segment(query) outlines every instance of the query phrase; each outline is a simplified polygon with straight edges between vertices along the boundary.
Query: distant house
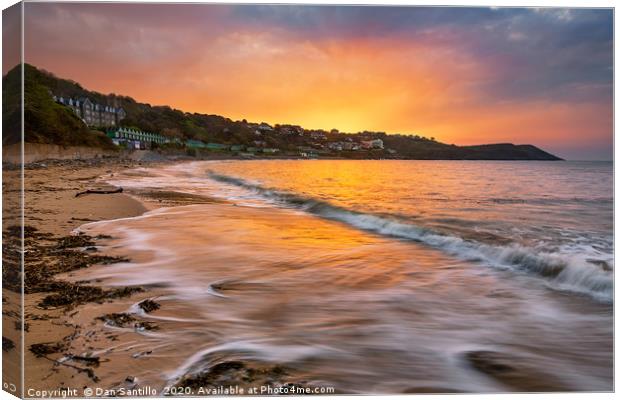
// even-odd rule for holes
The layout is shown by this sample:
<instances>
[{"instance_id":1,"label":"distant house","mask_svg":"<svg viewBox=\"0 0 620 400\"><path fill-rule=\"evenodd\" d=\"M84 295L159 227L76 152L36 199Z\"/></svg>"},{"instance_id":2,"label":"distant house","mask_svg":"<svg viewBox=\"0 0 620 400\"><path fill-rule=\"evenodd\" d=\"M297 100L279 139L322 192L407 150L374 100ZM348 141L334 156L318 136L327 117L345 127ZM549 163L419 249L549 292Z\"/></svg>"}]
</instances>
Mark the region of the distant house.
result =
<instances>
[{"instance_id":1,"label":"distant house","mask_svg":"<svg viewBox=\"0 0 620 400\"><path fill-rule=\"evenodd\" d=\"M382 149L384 148L383 141L380 139L373 139L375 140L362 141L360 146L364 149Z\"/></svg>"},{"instance_id":2,"label":"distant house","mask_svg":"<svg viewBox=\"0 0 620 400\"><path fill-rule=\"evenodd\" d=\"M304 129L297 125L281 125L279 128L279 133L285 135L303 135Z\"/></svg>"},{"instance_id":3,"label":"distant house","mask_svg":"<svg viewBox=\"0 0 620 400\"><path fill-rule=\"evenodd\" d=\"M161 144L169 143L170 139L160 134L142 131L141 130L125 127L118 127L107 131L107 136L111 138L114 144L119 145L123 144L132 149L150 149L154 143Z\"/></svg>"},{"instance_id":4,"label":"distant house","mask_svg":"<svg viewBox=\"0 0 620 400\"><path fill-rule=\"evenodd\" d=\"M323 132L319 132L315 131L310 133L310 137L313 139L318 140L325 140L327 139L325 133Z\"/></svg>"},{"instance_id":5,"label":"distant house","mask_svg":"<svg viewBox=\"0 0 620 400\"><path fill-rule=\"evenodd\" d=\"M329 143L328 148L332 150L338 151L342 151L343 149L343 144L339 142L331 142L333 143Z\"/></svg>"},{"instance_id":6,"label":"distant house","mask_svg":"<svg viewBox=\"0 0 620 400\"><path fill-rule=\"evenodd\" d=\"M262 149L262 151L263 153L274 154L280 151L280 149L276 148L266 148Z\"/></svg>"},{"instance_id":7,"label":"distant house","mask_svg":"<svg viewBox=\"0 0 620 400\"><path fill-rule=\"evenodd\" d=\"M126 112L122 108L109 105L103 105L92 102L88 97L75 98L52 95L53 100L68 107L88 126L109 127L119 126L121 121L126 117Z\"/></svg>"}]
</instances>

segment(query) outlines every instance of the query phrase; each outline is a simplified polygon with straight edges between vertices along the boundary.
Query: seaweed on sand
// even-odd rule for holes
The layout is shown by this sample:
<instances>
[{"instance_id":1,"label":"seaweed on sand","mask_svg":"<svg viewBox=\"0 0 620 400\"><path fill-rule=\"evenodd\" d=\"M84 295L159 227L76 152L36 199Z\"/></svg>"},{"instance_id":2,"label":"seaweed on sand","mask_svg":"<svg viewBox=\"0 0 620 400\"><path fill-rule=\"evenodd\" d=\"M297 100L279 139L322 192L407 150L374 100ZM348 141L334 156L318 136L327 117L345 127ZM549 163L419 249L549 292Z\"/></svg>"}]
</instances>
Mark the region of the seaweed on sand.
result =
<instances>
[{"instance_id":1,"label":"seaweed on sand","mask_svg":"<svg viewBox=\"0 0 620 400\"><path fill-rule=\"evenodd\" d=\"M29 346L29 350L38 357L45 357L51 354L62 353L66 348L66 344L62 342L57 342L53 343L39 343L33 344Z\"/></svg>"},{"instance_id":2,"label":"seaweed on sand","mask_svg":"<svg viewBox=\"0 0 620 400\"><path fill-rule=\"evenodd\" d=\"M24 292L28 294L46 292L50 293L38 304L43 308L73 306L89 302L100 302L110 299L126 297L143 290L139 287L129 287L107 290L97 287L63 281L55 279L55 275L95 265L102 265L129 261L123 257L115 257L90 253L76 249L95 246L95 240L104 236L93 237L86 235L79 235L60 237L38 231L36 228L27 225L22 228L18 226L10 226L2 233L6 244L3 248L3 257L5 264L3 271L3 279L5 287L12 291L21 292L22 272L20 266L21 256L20 252L22 231L24 235L23 245L25 250L24 265Z\"/></svg>"},{"instance_id":3,"label":"seaweed on sand","mask_svg":"<svg viewBox=\"0 0 620 400\"><path fill-rule=\"evenodd\" d=\"M112 326L124 328L125 327L132 327L137 330L157 330L158 326L152 322L144 321L139 321L131 315L126 313L110 313L96 318Z\"/></svg>"},{"instance_id":4,"label":"seaweed on sand","mask_svg":"<svg viewBox=\"0 0 620 400\"><path fill-rule=\"evenodd\" d=\"M15 346L14 342L10 339L3 336L2 337L2 350L6 352L7 352L15 348Z\"/></svg>"},{"instance_id":5,"label":"seaweed on sand","mask_svg":"<svg viewBox=\"0 0 620 400\"><path fill-rule=\"evenodd\" d=\"M138 304L138 305L144 312L149 313L157 310L161 307L160 304L150 299L146 299Z\"/></svg>"},{"instance_id":6,"label":"seaweed on sand","mask_svg":"<svg viewBox=\"0 0 620 400\"><path fill-rule=\"evenodd\" d=\"M106 300L131 296L133 294L144 290L140 287L126 287L118 289L106 290L99 287L74 284L63 282L57 282L55 289L56 293L51 294L42 299L38 306L46 308L76 305L91 302L102 302Z\"/></svg>"}]
</instances>

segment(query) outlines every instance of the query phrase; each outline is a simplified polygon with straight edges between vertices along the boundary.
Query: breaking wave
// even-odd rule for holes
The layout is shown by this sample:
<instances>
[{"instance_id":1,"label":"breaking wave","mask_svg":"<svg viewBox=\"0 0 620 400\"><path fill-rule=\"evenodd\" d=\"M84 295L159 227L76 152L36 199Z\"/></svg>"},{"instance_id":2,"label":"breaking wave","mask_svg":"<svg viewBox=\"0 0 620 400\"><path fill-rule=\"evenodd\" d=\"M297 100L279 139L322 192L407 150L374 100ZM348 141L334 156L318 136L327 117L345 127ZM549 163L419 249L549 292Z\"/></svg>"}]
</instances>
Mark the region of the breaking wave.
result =
<instances>
[{"instance_id":1,"label":"breaking wave","mask_svg":"<svg viewBox=\"0 0 620 400\"><path fill-rule=\"evenodd\" d=\"M323 201L287 192L274 190L237 178L219 174L209 171L209 177L219 182L236 186L250 191L267 200L298 209L320 217L341 222L353 227L378 234L419 242L440 250L452 256L468 261L479 262L499 269L510 269L531 274L545 279L548 286L555 289L587 294L600 301L609 302L613 301L613 273L609 264L598 262L591 262L586 255L545 252L515 243L498 245L463 238L459 236L440 232L389 217L363 213L336 206Z\"/></svg>"}]
</instances>

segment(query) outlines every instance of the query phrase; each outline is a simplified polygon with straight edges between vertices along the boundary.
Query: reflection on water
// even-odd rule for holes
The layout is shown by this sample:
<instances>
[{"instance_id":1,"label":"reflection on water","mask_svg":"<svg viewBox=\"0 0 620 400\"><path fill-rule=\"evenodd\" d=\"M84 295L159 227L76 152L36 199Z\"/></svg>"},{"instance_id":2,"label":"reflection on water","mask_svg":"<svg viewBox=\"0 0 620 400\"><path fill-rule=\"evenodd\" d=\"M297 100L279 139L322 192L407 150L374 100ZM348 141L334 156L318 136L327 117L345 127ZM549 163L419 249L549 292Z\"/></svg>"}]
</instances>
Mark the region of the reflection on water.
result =
<instances>
[{"instance_id":1,"label":"reflection on water","mask_svg":"<svg viewBox=\"0 0 620 400\"><path fill-rule=\"evenodd\" d=\"M487 217L499 213L501 208L520 209L512 203L465 218L467 204L446 206L443 217L431 216L432 200L419 201L421 211L414 211L413 203L396 204L394 198L421 198L429 187L389 194L387 188L366 189L357 197L354 188L380 182L391 187L395 185L354 168L347 170L331 162L332 178L343 183L340 189L324 189L319 183L326 179L320 163L302 163L317 169L306 171L308 190L301 192L287 186L245 175L242 182L207 179L207 169L229 178L246 163L206 164L165 168L139 180L118 180L142 189L177 190L229 198L229 204L204 204L160 209L137 218L89 224L81 228L89 234L111 234L106 251L130 254L133 262L99 267L80 272L75 279L102 279L110 285L149 284L162 290L161 309L145 318L156 319L163 329L145 337L140 349L151 351L140 377L145 384L163 385L189 373L206 369L218 359L247 360L283 365L291 372L290 381L332 386L343 392L380 393L471 391L612 390L612 312L608 301L549 289L548 279L522 270L489 268L488 262L470 261L426 240L411 241L401 235L386 235L378 229L359 229L350 221L320 214L298 204L311 200L329 209L389 220L401 224L419 219L420 229L434 229L433 218L456 218L463 228L480 218L496 229L496 236L508 236L500 228L511 224ZM498 246L507 244L482 235L479 244ZM545 224L566 225L564 229L579 229L547 215ZM281 162L282 174L290 177L291 162ZM368 198L379 196L386 206L381 209ZM606 205L593 205L592 215L602 214ZM605 237L604 228L581 224ZM433 193L447 193L446 185L439 185ZM505 220L520 219L512 214ZM446 236L445 230L433 233Z\"/></svg>"}]
</instances>

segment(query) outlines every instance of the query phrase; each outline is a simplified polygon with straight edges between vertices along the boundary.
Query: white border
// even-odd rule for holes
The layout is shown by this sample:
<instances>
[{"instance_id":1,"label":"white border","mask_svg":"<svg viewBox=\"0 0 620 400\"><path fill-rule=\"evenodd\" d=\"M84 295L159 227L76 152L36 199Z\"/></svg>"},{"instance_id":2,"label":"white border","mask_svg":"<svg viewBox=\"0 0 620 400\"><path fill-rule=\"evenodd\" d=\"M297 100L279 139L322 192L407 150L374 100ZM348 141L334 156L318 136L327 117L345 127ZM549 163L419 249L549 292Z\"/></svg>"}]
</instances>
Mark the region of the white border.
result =
<instances>
[{"instance_id":1,"label":"white border","mask_svg":"<svg viewBox=\"0 0 620 400\"><path fill-rule=\"evenodd\" d=\"M615 2L607 0L571 1L564 1L523 0L517 1L495 0L476 0L447 1L391 0L386 1L376 0L339 0L335 1L325 0L302 1L298 0L272 0L268 1L250 0L244 0L237 3L302 4L358 4L381 5L409 5L491 7L562 7L585 8L615 8ZM614 393L562 393L558 394L489 394L427 395L363 396L396 399L446 399L450 398L467 399L526 399L539 398L575 400L580 400L586 397L593 400L614 398ZM146 3L236 3L232 1L202 1L151 0ZM617 103L614 102L614 161L618 155L618 144L615 140ZM614 172L614 211L619 203L617 177ZM617 65L618 54L615 50L618 43L618 32L614 28L614 66ZM0 0L0 6L4 9L16 3L16 1L6 0ZM614 365L614 382L617 382L618 353L614 352L615 356ZM356 399L360 396L321 396L321 398ZM0 399L14 399L12 395L0 390ZM620 217L614 213L614 238ZM618 331L618 322L614 317L614 332ZM618 92L618 88L614 85L614 100ZM85 2L87 1L66 0L64 2ZM617 251L616 241L614 242L614 255ZM301 396L294 396L291 398L304 398ZM242 397L259 399L261 397ZM615 9L614 11L614 26L615 24ZM614 82L615 84L615 67L614 69ZM24 56L22 48L22 61ZM22 375L22 388L23 386L23 373ZM40 0L28 0L33 2ZM0 198L0 209L2 203Z\"/></svg>"}]
</instances>

